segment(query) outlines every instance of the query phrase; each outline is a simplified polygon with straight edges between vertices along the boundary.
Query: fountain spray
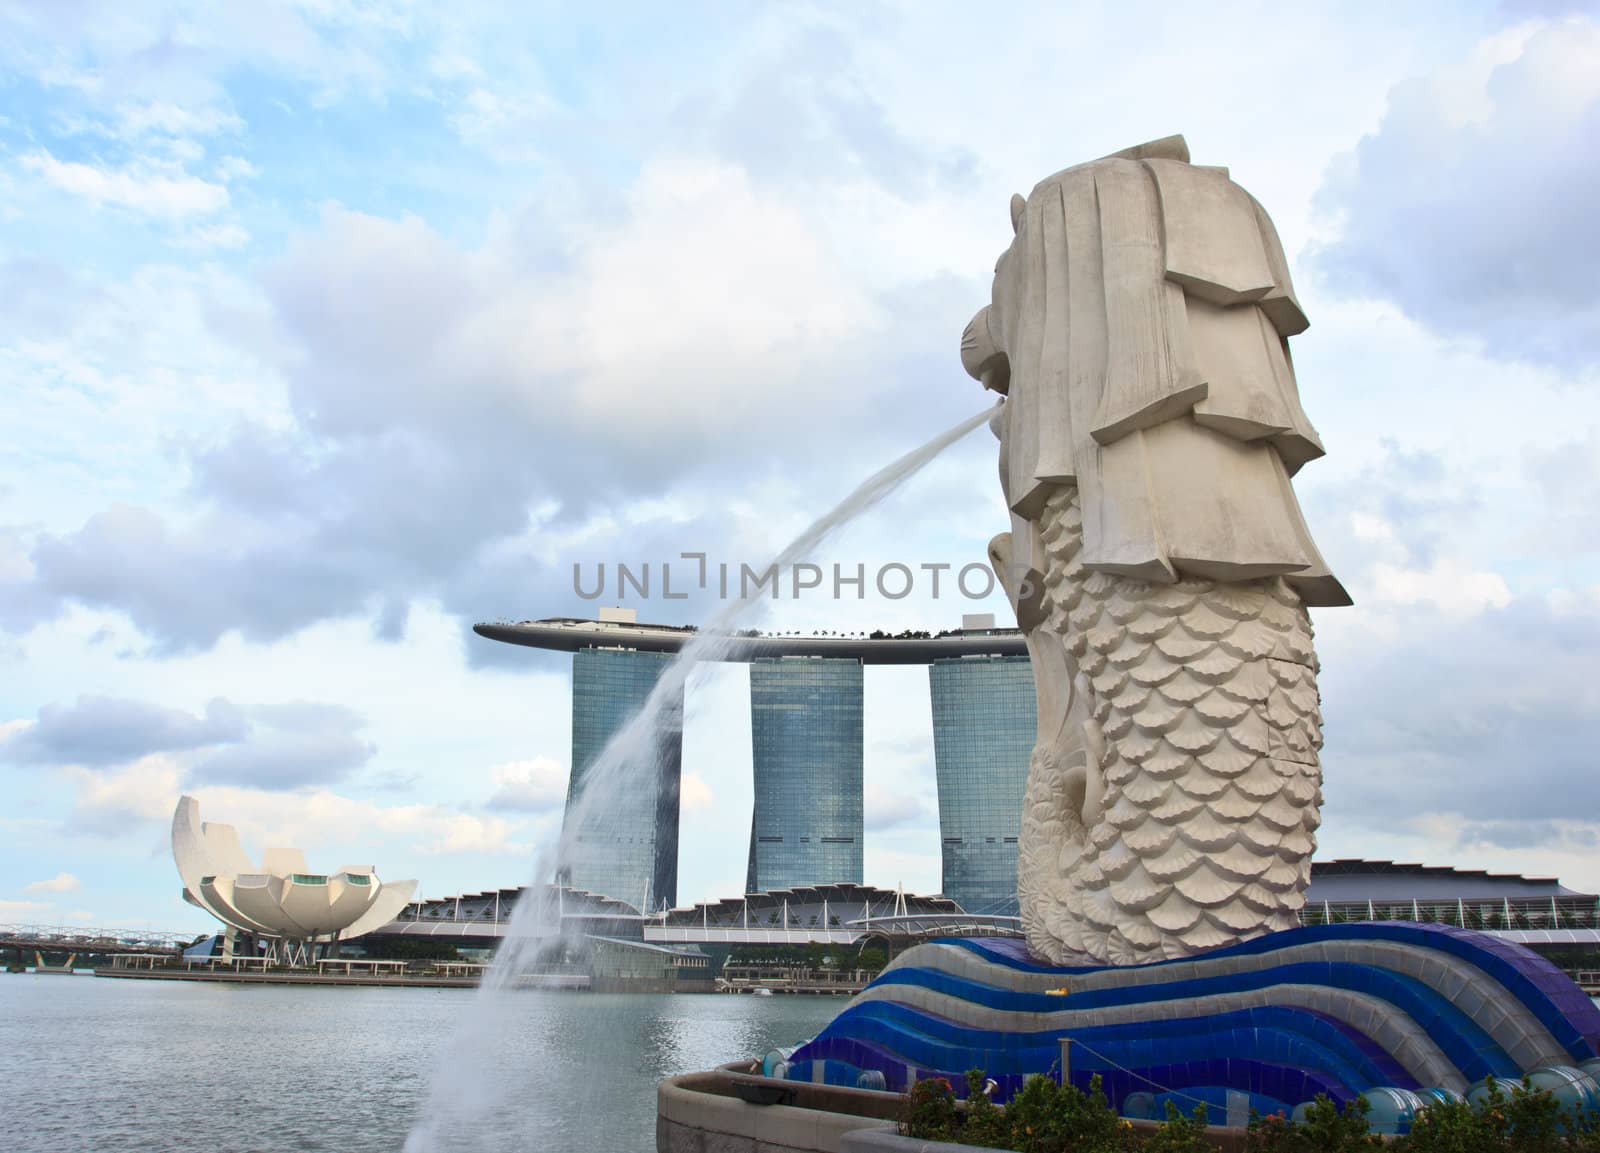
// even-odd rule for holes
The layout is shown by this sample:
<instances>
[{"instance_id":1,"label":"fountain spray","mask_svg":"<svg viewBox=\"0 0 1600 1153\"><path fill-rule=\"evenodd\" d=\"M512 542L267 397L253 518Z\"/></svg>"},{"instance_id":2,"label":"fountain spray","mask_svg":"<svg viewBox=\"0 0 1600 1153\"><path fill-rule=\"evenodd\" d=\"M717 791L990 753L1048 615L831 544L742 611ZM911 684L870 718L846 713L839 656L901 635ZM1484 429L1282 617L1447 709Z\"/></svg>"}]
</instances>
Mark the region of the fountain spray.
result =
<instances>
[{"instance_id":1,"label":"fountain spray","mask_svg":"<svg viewBox=\"0 0 1600 1153\"><path fill-rule=\"evenodd\" d=\"M664 711L681 697L686 684L702 664L723 660L735 642L734 629L760 613L764 602L756 589L720 608L666 666L640 710L612 737L585 774L581 790L569 800L560 837L539 851L532 884L517 905L475 1002L443 1054L430 1089L425 1112L406 1141L404 1153L430 1153L447 1148L501 1150L495 1127L482 1124L482 1117L493 1111L498 1095L511 1089L507 1078L481 1066L488 1048L482 1041L508 1017L501 1000L538 954L561 942L563 930L547 884L572 860L576 834L594 810L622 791L656 778L657 732ZM779 572L806 559L833 533L875 506L955 443L989 420L993 410L987 407L877 471L802 532L772 560Z\"/></svg>"}]
</instances>

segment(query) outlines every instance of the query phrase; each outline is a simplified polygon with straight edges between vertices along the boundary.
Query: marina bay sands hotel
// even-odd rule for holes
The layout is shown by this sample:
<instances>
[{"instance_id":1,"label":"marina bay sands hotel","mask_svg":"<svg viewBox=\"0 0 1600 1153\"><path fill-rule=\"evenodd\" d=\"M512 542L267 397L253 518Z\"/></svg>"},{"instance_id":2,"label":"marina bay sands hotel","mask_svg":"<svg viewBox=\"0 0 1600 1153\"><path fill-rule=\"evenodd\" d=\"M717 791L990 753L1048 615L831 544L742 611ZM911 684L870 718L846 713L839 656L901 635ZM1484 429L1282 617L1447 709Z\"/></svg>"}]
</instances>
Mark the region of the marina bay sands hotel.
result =
<instances>
[{"instance_id":1,"label":"marina bay sands hotel","mask_svg":"<svg viewBox=\"0 0 1600 1153\"><path fill-rule=\"evenodd\" d=\"M1036 727L1031 666L1019 631L995 628L992 615L966 616L959 631L870 636L742 634L718 648L717 658L749 666L754 789L746 890L760 892L831 883L863 883L863 667L868 664L928 665L942 854L942 891L970 913L1015 914L1018 833L1025 780ZM571 771L568 806L606 742L640 709L674 655L696 634L692 628L639 624L634 609L601 609L598 621L565 618L474 626L477 633L492 640L573 653ZM653 910L676 905L683 702L681 689L656 734L659 771L651 786L602 799L570 834L577 839L566 884Z\"/></svg>"}]
</instances>

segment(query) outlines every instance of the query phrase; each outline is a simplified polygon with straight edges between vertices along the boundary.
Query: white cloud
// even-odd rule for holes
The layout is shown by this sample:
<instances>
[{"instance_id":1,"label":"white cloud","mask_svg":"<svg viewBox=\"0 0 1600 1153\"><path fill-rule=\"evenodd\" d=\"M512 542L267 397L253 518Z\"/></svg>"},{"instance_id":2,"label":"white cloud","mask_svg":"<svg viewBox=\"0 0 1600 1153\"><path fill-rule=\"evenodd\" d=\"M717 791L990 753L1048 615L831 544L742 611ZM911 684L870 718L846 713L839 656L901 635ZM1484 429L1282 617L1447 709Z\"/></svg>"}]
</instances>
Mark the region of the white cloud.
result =
<instances>
[{"instance_id":1,"label":"white cloud","mask_svg":"<svg viewBox=\"0 0 1600 1153\"><path fill-rule=\"evenodd\" d=\"M531 812L546 812L564 805L569 775L565 766L548 757L536 757L532 759L499 765L491 769L489 775L495 790L486 804L492 809Z\"/></svg>"},{"instance_id":2,"label":"white cloud","mask_svg":"<svg viewBox=\"0 0 1600 1153\"><path fill-rule=\"evenodd\" d=\"M649 166L631 196L632 219L591 255L577 334L580 347L595 374L594 390L586 390L586 406L607 422L624 419L643 423L726 420L725 409L746 410L762 393L752 386L752 373L772 373L774 355L782 348L824 347L875 320L876 309L855 289L800 207L754 187L741 168L716 160L675 156ZM688 393L664 390L644 366L664 363L691 368L697 383Z\"/></svg>"},{"instance_id":3,"label":"white cloud","mask_svg":"<svg viewBox=\"0 0 1600 1153\"><path fill-rule=\"evenodd\" d=\"M21 534L13 530L0 530L0 583L7 582L21 583L33 576L33 567Z\"/></svg>"},{"instance_id":4,"label":"white cloud","mask_svg":"<svg viewBox=\"0 0 1600 1153\"><path fill-rule=\"evenodd\" d=\"M496 817L485 817L457 811L451 812L440 806L417 806L418 812L394 812L378 815L378 825L388 830L413 836L419 852L437 855L466 854L508 854L520 859L528 856L532 847L528 841L512 839L523 829L522 823Z\"/></svg>"},{"instance_id":5,"label":"white cloud","mask_svg":"<svg viewBox=\"0 0 1600 1153\"><path fill-rule=\"evenodd\" d=\"M1445 864L1455 855L1476 858L1494 847L1502 857L1591 841L1600 845L1600 826L1576 827L1594 809L1600 783L1593 771L1593 722L1600 696L1588 669L1600 638L1600 604L1553 611L1544 595L1524 595L1491 610L1453 612L1423 603L1377 610L1393 626L1390 635L1378 638L1365 632L1354 612L1329 613L1318 620L1325 735L1326 806L1322 842L1325 854L1423 855ZM1399 842L1385 849L1384 838L1414 834L1432 843L1424 850Z\"/></svg>"},{"instance_id":6,"label":"white cloud","mask_svg":"<svg viewBox=\"0 0 1600 1153\"><path fill-rule=\"evenodd\" d=\"M483 76L483 70L471 56L456 48L444 48L434 53L429 59L428 70L433 76L445 81L462 80L476 80Z\"/></svg>"},{"instance_id":7,"label":"white cloud","mask_svg":"<svg viewBox=\"0 0 1600 1153\"><path fill-rule=\"evenodd\" d=\"M1492 355L1555 364L1592 365L1600 361L1600 289L1582 256L1600 240L1589 203L1600 174L1600 154L1593 145L1600 130L1600 22L1581 18L1520 26L1483 39L1466 58L1394 86L1382 124L1332 164L1320 201L1339 217L1338 237L1315 254L1313 263L1344 291L1393 299L1411 316L1448 334L1482 342Z\"/></svg>"},{"instance_id":8,"label":"white cloud","mask_svg":"<svg viewBox=\"0 0 1600 1153\"><path fill-rule=\"evenodd\" d=\"M225 184L238 180L254 178L260 174L260 169L245 158L233 155L220 158L214 169L215 176Z\"/></svg>"},{"instance_id":9,"label":"white cloud","mask_svg":"<svg viewBox=\"0 0 1600 1153\"><path fill-rule=\"evenodd\" d=\"M130 764L160 753L174 758L169 762L194 782L246 784L266 789L290 789L340 780L367 764L377 749L360 734L366 720L351 709L321 702L301 701L273 704L240 705L223 698L212 698L198 715L181 708L169 708L138 699L80 696L75 703L44 705L37 722L0 741L0 758L18 764L99 767Z\"/></svg>"},{"instance_id":10,"label":"white cloud","mask_svg":"<svg viewBox=\"0 0 1600 1153\"><path fill-rule=\"evenodd\" d=\"M272 280L280 316L310 355L299 384L329 430L390 428L429 413L436 393L476 407L509 401L544 433L639 441L720 433L759 409L775 417L801 400L790 390L804 386L807 411L858 388L853 379L803 379L801 366L877 322L877 308L857 287L800 202L754 185L741 167L707 157L671 156L649 162L627 193L625 212L604 221L501 221L483 249L463 252L416 218L389 220L334 207L324 213L322 233L301 243ZM340 363L362 328L380 328L391 337L392 370L367 379ZM554 224L572 228L572 249L553 271L529 247L529 234Z\"/></svg>"},{"instance_id":11,"label":"white cloud","mask_svg":"<svg viewBox=\"0 0 1600 1153\"><path fill-rule=\"evenodd\" d=\"M1454 813L1428 815L1415 821L1416 836L1430 844L1450 847L1451 853L1446 863L1535 876L1552 876L1581 891L1600 892L1600 861L1595 852L1600 843L1600 823L1578 819L1559 819L1526 823L1523 837L1504 838L1505 830L1493 827L1493 822Z\"/></svg>"},{"instance_id":12,"label":"white cloud","mask_svg":"<svg viewBox=\"0 0 1600 1153\"><path fill-rule=\"evenodd\" d=\"M514 838L526 829L527 822L436 804L385 804L335 793L325 788L289 793L236 786L194 786L185 784L183 772L172 757L150 756L122 768L99 771L75 767L62 770L76 785L76 799L67 828L120 837L139 827L165 826L181 793L187 790L197 797L207 818L236 825L245 841L258 851L270 845L291 845L303 848L309 855L375 851L375 843L395 837L411 852L427 854L527 854L529 845Z\"/></svg>"},{"instance_id":13,"label":"white cloud","mask_svg":"<svg viewBox=\"0 0 1600 1153\"><path fill-rule=\"evenodd\" d=\"M187 174L144 167L108 168L72 161L59 161L50 152L42 150L23 157L22 166L37 173L56 188L100 206L120 207L151 217L172 222L217 214L229 205L229 196L226 187Z\"/></svg>"},{"instance_id":14,"label":"white cloud","mask_svg":"<svg viewBox=\"0 0 1600 1153\"><path fill-rule=\"evenodd\" d=\"M505 94L477 85L455 100L449 121L453 129L465 139L499 151L503 159L507 147L526 156L530 141L544 120L558 110L553 103L536 93Z\"/></svg>"},{"instance_id":15,"label":"white cloud","mask_svg":"<svg viewBox=\"0 0 1600 1153\"><path fill-rule=\"evenodd\" d=\"M81 887L81 881L76 875L62 871L52 878L31 883L24 887L24 892L54 892L58 893L72 891Z\"/></svg>"},{"instance_id":16,"label":"white cloud","mask_svg":"<svg viewBox=\"0 0 1600 1153\"><path fill-rule=\"evenodd\" d=\"M126 767L112 770L94 770L78 766L70 766L60 771L74 784L75 800L69 827L108 836L120 836L141 822L162 822L170 819L181 791L183 772L175 759L164 753L141 758Z\"/></svg>"},{"instance_id":17,"label":"white cloud","mask_svg":"<svg viewBox=\"0 0 1600 1153\"><path fill-rule=\"evenodd\" d=\"M1575 589L1558 587L1550 590L1545 594L1545 603L1554 617L1580 616L1593 616L1600 612L1600 585ZM3 735L3 726L0 726L0 735Z\"/></svg>"},{"instance_id":18,"label":"white cloud","mask_svg":"<svg viewBox=\"0 0 1600 1153\"><path fill-rule=\"evenodd\" d=\"M251 237L249 232L237 224L207 224L191 228L181 236L180 243L186 247L198 249L224 249L228 250L242 248L250 243Z\"/></svg>"},{"instance_id":19,"label":"white cloud","mask_svg":"<svg viewBox=\"0 0 1600 1153\"><path fill-rule=\"evenodd\" d=\"M1492 608L1502 609L1511 603L1512 594L1503 577L1496 573L1471 570L1456 561L1440 557L1427 569L1406 568L1385 562L1373 566L1370 586L1380 601L1397 605L1430 604L1449 616L1470 616Z\"/></svg>"},{"instance_id":20,"label":"white cloud","mask_svg":"<svg viewBox=\"0 0 1600 1153\"><path fill-rule=\"evenodd\" d=\"M118 123L123 134L134 138L156 135L175 137L209 136L224 132L240 132L245 124L236 114L220 108L184 107L164 100L124 105L118 112Z\"/></svg>"},{"instance_id":21,"label":"white cloud","mask_svg":"<svg viewBox=\"0 0 1600 1153\"><path fill-rule=\"evenodd\" d=\"M928 809L915 786L892 789L870 784L864 789L864 818L866 827L873 830L890 828L899 825L920 821L928 815Z\"/></svg>"},{"instance_id":22,"label":"white cloud","mask_svg":"<svg viewBox=\"0 0 1600 1153\"><path fill-rule=\"evenodd\" d=\"M708 783L700 775L690 772L682 774L680 785L680 808L683 813L705 812L714 809L715 797Z\"/></svg>"},{"instance_id":23,"label":"white cloud","mask_svg":"<svg viewBox=\"0 0 1600 1153\"><path fill-rule=\"evenodd\" d=\"M30 916L39 914L54 907L54 902L43 902L20 900L0 900L0 917Z\"/></svg>"},{"instance_id":24,"label":"white cloud","mask_svg":"<svg viewBox=\"0 0 1600 1153\"><path fill-rule=\"evenodd\" d=\"M876 840L869 839L864 850L864 872L869 884L891 889L903 886L905 892L926 895L940 892L941 880L941 864L936 845L920 850L890 843L880 838Z\"/></svg>"},{"instance_id":25,"label":"white cloud","mask_svg":"<svg viewBox=\"0 0 1600 1153\"><path fill-rule=\"evenodd\" d=\"M373 612L399 622L410 599L433 593L455 606L531 588L521 558L492 553L521 539L552 540L533 510L573 528L595 511L671 496L660 508L693 508L704 548L746 526L716 509L739 492L697 476L709 460L764 476L786 461L801 481L830 467L803 447L814 440L889 439L903 452L905 434L866 412L892 394L921 392L921 380L893 372L864 390L860 377L887 356L878 303L855 283L796 197L757 187L736 164L675 157L648 165L628 193L628 210L578 233L572 251L556 264L527 238L549 220L496 221L482 246L467 251L417 218L390 220L330 207L319 235L300 240L266 280L280 330L260 353L285 371L295 416L288 431L247 421L186 454L201 512L187 523L130 504L92 513L76 534L39 533L21 603L47 611L66 600L121 608L165 650L211 645L227 629L270 640L326 617ZM540 594L572 601L569 570L540 557ZM669 512L651 523L665 553L689 530ZM916 408L919 420L970 407L964 391Z\"/></svg>"},{"instance_id":26,"label":"white cloud","mask_svg":"<svg viewBox=\"0 0 1600 1153\"><path fill-rule=\"evenodd\" d=\"M1396 537L1393 525L1383 518L1363 511L1355 511L1350 514L1351 530L1356 539L1368 544L1387 544L1395 541Z\"/></svg>"},{"instance_id":27,"label":"white cloud","mask_svg":"<svg viewBox=\"0 0 1600 1153\"><path fill-rule=\"evenodd\" d=\"M529 275L486 252L464 259L425 237L407 243L416 255L444 265L434 273L457 285L454 323L442 332L446 357L492 389L514 389L517 404L586 438L622 438L628 443L686 437L696 442L744 423L758 412L778 421L803 387L809 410L856 386L836 376L802 380L801 366L829 356L829 348L878 323L877 307L861 293L802 206L769 189L757 188L739 166L708 157L668 156L647 164L627 196L627 212L612 226L588 231L570 276ZM329 230L356 261L392 246L394 225L346 216L329 218ZM579 388L531 389L530 381L581 380Z\"/></svg>"}]
</instances>

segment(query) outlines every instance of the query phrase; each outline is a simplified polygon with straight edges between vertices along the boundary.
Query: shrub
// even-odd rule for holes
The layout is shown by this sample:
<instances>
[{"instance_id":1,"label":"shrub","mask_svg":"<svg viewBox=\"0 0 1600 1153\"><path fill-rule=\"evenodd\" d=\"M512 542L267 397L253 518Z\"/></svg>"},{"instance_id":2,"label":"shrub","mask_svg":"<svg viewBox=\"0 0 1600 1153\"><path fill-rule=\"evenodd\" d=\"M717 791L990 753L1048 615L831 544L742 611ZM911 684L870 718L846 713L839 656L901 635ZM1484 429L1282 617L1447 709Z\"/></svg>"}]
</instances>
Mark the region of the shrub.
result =
<instances>
[{"instance_id":1,"label":"shrub","mask_svg":"<svg viewBox=\"0 0 1600 1153\"><path fill-rule=\"evenodd\" d=\"M1525 1079L1520 1085L1513 1082L1509 1096L1501 1088L1502 1082L1491 1081L1481 1108L1476 1109L1464 1103L1433 1104L1418 1117L1401 1146L1410 1153L1545 1153L1565 1148L1575 1150L1593 1148L1594 1126L1592 1118L1563 1110L1550 1092L1534 1089Z\"/></svg>"},{"instance_id":2,"label":"shrub","mask_svg":"<svg viewBox=\"0 0 1600 1153\"><path fill-rule=\"evenodd\" d=\"M1010 1136L1005 1147L1024 1153L1054 1153L1064 1147L1065 1141L1058 1112L1060 1086L1048 1076L1036 1075L1026 1079L1021 1090L1014 1095L1005 1108Z\"/></svg>"},{"instance_id":3,"label":"shrub","mask_svg":"<svg viewBox=\"0 0 1600 1153\"><path fill-rule=\"evenodd\" d=\"M1150 1153L1214 1153L1215 1146L1205 1137L1207 1110L1203 1103L1197 1104L1192 1115L1185 1117L1169 1099L1166 1105L1166 1122L1137 1147Z\"/></svg>"},{"instance_id":4,"label":"shrub","mask_svg":"<svg viewBox=\"0 0 1600 1153\"><path fill-rule=\"evenodd\" d=\"M1526 1081L1512 1085L1508 1095L1499 1084L1492 1084L1480 1109L1461 1102L1432 1103L1417 1115L1408 1134L1385 1146L1392 1153L1600 1153L1600 1116L1586 1110L1563 1110L1550 1092L1534 1089ZM1322 1096L1308 1108L1305 1122L1297 1126L1278 1115L1253 1118L1247 1148L1253 1153L1344 1153L1384 1147L1380 1138L1367 1132L1365 1099L1358 1098L1341 1112Z\"/></svg>"},{"instance_id":5,"label":"shrub","mask_svg":"<svg viewBox=\"0 0 1600 1153\"><path fill-rule=\"evenodd\" d=\"M1396 1143L1410 1153L1499 1153L1506 1148L1489 1123L1464 1102L1432 1103L1414 1120L1410 1134Z\"/></svg>"},{"instance_id":6,"label":"shrub","mask_svg":"<svg viewBox=\"0 0 1600 1153\"><path fill-rule=\"evenodd\" d=\"M1009 1137L1002 1147L1022 1153L1120 1153L1137 1147L1131 1126L1111 1108L1105 1096L1099 1076L1093 1077L1087 1093L1070 1084L1063 1086L1047 1076L1037 1075L1028 1079L1006 1107L1005 1116Z\"/></svg>"},{"instance_id":7,"label":"shrub","mask_svg":"<svg viewBox=\"0 0 1600 1153\"><path fill-rule=\"evenodd\" d=\"M1210 1153L1204 1104L1187 1117L1169 1102L1165 1123L1142 1138L1109 1105L1097 1075L1086 1092L1043 1075L1030 1076L1003 1110L984 1094L985 1074L976 1068L966 1074L967 1099L964 1114L948 1079L932 1078L917 1082L905 1097L900 1126L902 1134L929 1141L951 1141L1027 1153ZM1321 1094L1307 1107L1304 1121L1297 1124L1279 1114L1252 1117L1246 1141L1248 1153L1351 1153L1387 1148L1390 1153L1600 1153L1600 1113L1562 1108L1550 1092L1535 1089L1525 1080L1520 1084L1491 1084L1480 1109L1459 1101L1431 1104L1416 1117L1409 1134L1387 1143L1368 1131L1368 1103L1360 1096L1341 1109Z\"/></svg>"},{"instance_id":8,"label":"shrub","mask_svg":"<svg viewBox=\"0 0 1600 1153\"><path fill-rule=\"evenodd\" d=\"M943 1078L930 1078L917 1081L906 1096L899 1130L905 1135L926 1140L947 1141L954 1139L957 1123L957 1112L954 1093L949 1081Z\"/></svg>"},{"instance_id":9,"label":"shrub","mask_svg":"<svg viewBox=\"0 0 1600 1153\"><path fill-rule=\"evenodd\" d=\"M1247 1131L1246 1149L1251 1153L1304 1153L1305 1147L1302 1134L1283 1112L1279 1111L1265 1116L1253 1112Z\"/></svg>"},{"instance_id":10,"label":"shrub","mask_svg":"<svg viewBox=\"0 0 1600 1153\"><path fill-rule=\"evenodd\" d=\"M1010 1147L1010 1125L1005 1111L991 1101L985 1092L986 1076L984 1071L974 1068L965 1075L968 1088L966 1112L961 1121L959 1138L963 1143L998 1148Z\"/></svg>"},{"instance_id":11,"label":"shrub","mask_svg":"<svg viewBox=\"0 0 1600 1153\"><path fill-rule=\"evenodd\" d=\"M1342 1112L1325 1094L1320 1094L1308 1105L1304 1122L1296 1127L1304 1143L1302 1147L1310 1153L1354 1153L1359 1150L1383 1148L1382 1138L1370 1133L1367 1115L1369 1107L1365 1098L1360 1096L1347 1103Z\"/></svg>"},{"instance_id":12,"label":"shrub","mask_svg":"<svg viewBox=\"0 0 1600 1153\"><path fill-rule=\"evenodd\" d=\"M907 1096L901 1127L903 1134L925 1140L942 1140L1012 1150L1016 1153L1126 1153L1139 1147L1131 1126L1110 1107L1098 1076L1093 1079L1087 1093L1069 1084L1065 1088L1046 1075L1031 1076L1003 1110L984 1095L985 1073L975 1068L966 1075L968 1094L964 1115L957 1110L951 1085L941 1077L918 1082ZM1190 1148L1184 1144L1162 1147L1175 1153Z\"/></svg>"},{"instance_id":13,"label":"shrub","mask_svg":"<svg viewBox=\"0 0 1600 1153\"><path fill-rule=\"evenodd\" d=\"M1085 1093L1070 1084L1059 1088L1057 1110L1067 1149L1073 1153L1080 1149L1088 1153L1108 1152L1136 1148L1132 1126L1112 1109L1103 1091L1102 1078L1097 1074L1091 1077L1089 1091Z\"/></svg>"}]
</instances>

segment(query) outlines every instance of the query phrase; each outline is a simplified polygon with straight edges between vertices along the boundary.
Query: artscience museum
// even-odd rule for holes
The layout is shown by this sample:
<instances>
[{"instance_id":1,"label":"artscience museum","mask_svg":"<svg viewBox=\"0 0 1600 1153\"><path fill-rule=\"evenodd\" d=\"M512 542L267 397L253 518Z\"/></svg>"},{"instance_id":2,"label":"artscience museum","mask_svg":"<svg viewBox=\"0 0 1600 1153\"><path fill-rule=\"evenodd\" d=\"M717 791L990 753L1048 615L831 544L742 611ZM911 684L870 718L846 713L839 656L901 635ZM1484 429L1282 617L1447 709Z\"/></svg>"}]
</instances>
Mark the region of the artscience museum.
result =
<instances>
[{"instance_id":1,"label":"artscience museum","mask_svg":"<svg viewBox=\"0 0 1600 1153\"><path fill-rule=\"evenodd\" d=\"M304 959L320 945L353 939L393 920L414 896L417 881L382 882L371 865L345 865L330 873L312 873L298 848L266 848L259 866L245 854L234 826L200 821L198 800L184 795L175 810L172 829L173 856L184 887L184 900L211 913L226 925L229 943L242 933L262 942L273 959Z\"/></svg>"}]
</instances>

